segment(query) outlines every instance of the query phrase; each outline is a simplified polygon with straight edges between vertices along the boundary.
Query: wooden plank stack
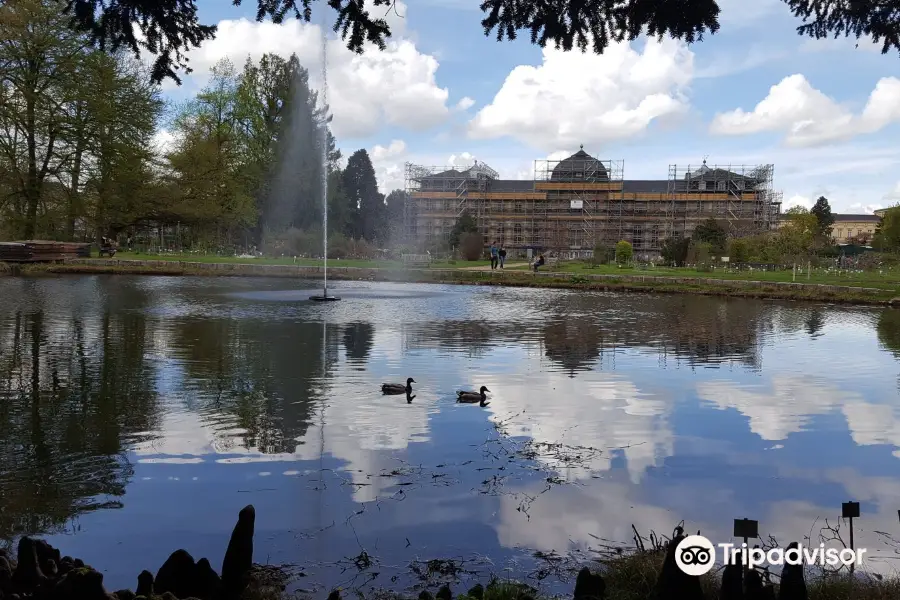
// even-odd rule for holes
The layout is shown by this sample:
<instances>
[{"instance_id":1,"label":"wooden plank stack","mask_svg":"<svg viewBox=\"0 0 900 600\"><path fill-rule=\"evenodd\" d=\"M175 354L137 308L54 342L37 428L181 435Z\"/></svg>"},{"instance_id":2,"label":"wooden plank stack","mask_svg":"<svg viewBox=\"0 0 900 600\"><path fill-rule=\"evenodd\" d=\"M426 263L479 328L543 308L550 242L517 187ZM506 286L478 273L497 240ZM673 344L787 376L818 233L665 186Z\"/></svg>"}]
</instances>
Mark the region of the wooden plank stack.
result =
<instances>
[{"instance_id":1,"label":"wooden plank stack","mask_svg":"<svg viewBox=\"0 0 900 600\"><path fill-rule=\"evenodd\" d=\"M0 262L30 263L47 262L58 262L76 258L85 258L90 257L91 244L34 240L7 242L0 243Z\"/></svg>"}]
</instances>

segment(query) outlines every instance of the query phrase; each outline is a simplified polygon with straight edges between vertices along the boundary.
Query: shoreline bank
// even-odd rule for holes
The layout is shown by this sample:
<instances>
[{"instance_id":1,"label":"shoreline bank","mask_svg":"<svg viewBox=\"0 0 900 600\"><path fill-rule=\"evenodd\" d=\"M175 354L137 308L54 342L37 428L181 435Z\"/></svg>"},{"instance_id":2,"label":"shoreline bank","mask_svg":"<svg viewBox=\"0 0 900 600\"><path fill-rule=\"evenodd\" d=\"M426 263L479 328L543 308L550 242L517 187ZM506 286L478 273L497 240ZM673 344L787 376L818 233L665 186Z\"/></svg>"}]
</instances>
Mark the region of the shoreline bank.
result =
<instances>
[{"instance_id":1,"label":"shoreline bank","mask_svg":"<svg viewBox=\"0 0 900 600\"><path fill-rule=\"evenodd\" d=\"M896 289L787 282L774 282L727 279L646 275L574 274L548 271L535 273L528 271L484 271L453 269L400 269L357 267L329 267L329 278L336 280L362 280L407 283L421 283L553 288L644 293L690 294L765 299L799 300L873 306L900 306L900 294ZM0 273L8 275L33 276L68 274L113 274L130 275L274 277L303 279L321 279L323 268L315 266L272 265L151 260L79 259L60 264L40 265L2 265Z\"/></svg>"}]
</instances>

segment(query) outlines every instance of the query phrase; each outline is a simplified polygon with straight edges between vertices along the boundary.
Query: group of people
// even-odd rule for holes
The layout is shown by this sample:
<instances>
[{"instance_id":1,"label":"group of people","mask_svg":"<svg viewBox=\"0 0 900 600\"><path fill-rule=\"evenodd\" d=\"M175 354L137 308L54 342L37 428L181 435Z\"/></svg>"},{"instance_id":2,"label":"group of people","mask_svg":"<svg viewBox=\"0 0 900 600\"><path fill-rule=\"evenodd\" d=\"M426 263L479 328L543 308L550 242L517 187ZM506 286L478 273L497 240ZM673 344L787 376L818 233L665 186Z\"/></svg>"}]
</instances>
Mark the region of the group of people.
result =
<instances>
[{"instance_id":1,"label":"group of people","mask_svg":"<svg viewBox=\"0 0 900 600\"><path fill-rule=\"evenodd\" d=\"M491 269L495 271L498 267L503 270L507 253L506 249L495 241L491 243L490 249ZM531 265L536 273L540 267L546 263L543 254L540 254Z\"/></svg>"},{"instance_id":2,"label":"group of people","mask_svg":"<svg viewBox=\"0 0 900 600\"><path fill-rule=\"evenodd\" d=\"M503 269L507 252L505 248L502 245L498 246L497 241L492 242L490 247L491 269L493 270L497 268Z\"/></svg>"}]
</instances>

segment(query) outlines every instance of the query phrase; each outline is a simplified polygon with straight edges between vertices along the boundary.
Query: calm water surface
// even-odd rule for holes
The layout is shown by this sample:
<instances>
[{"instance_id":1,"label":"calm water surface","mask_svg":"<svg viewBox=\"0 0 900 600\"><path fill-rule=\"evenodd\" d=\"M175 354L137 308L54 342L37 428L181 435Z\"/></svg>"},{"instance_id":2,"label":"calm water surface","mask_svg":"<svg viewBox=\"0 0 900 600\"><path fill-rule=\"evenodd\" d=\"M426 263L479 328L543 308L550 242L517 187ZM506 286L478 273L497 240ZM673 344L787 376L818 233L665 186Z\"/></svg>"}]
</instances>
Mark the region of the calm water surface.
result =
<instances>
[{"instance_id":1,"label":"calm water surface","mask_svg":"<svg viewBox=\"0 0 900 600\"><path fill-rule=\"evenodd\" d=\"M540 580L549 572L533 551L576 553L632 541L632 527L668 534L681 519L716 541L729 541L733 517L757 518L762 532L786 541L801 539L840 513L840 503L855 498L863 506L856 532L857 546L869 548L871 570L893 570L895 551L886 536L900 534L900 404L898 400L899 312L685 296L644 296L563 291L366 283L334 283L340 304L312 304L301 284L283 280L102 277L0 280L0 539L41 531L63 550L104 570L108 589L135 585L137 572L157 568L177 546L219 564L238 510L250 502L257 507L256 560L303 567L303 587L410 585L409 561L456 557L481 575L513 568ZM493 391L490 406L457 405L454 390L484 385ZM415 377L415 400L380 395L379 385ZM352 562L364 549L374 562L362 571Z\"/></svg>"}]
</instances>

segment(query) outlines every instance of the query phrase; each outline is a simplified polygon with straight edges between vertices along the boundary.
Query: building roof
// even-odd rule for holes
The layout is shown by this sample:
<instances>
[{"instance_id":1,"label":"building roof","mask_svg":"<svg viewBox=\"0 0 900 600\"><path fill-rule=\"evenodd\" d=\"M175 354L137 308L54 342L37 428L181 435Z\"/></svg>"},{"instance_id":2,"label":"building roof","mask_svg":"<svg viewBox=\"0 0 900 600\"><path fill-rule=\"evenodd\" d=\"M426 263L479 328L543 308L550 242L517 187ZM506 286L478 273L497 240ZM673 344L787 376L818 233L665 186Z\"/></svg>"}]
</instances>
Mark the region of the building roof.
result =
<instances>
[{"instance_id":1,"label":"building roof","mask_svg":"<svg viewBox=\"0 0 900 600\"><path fill-rule=\"evenodd\" d=\"M583 181L609 181L609 174L602 162L584 151L582 146L579 151L567 158L561 161L553 168L550 179L553 181L570 181L574 180Z\"/></svg>"},{"instance_id":2,"label":"building roof","mask_svg":"<svg viewBox=\"0 0 900 600\"><path fill-rule=\"evenodd\" d=\"M833 214L835 222L848 221L854 222L859 221L865 221L878 222L881 217L875 214Z\"/></svg>"}]
</instances>

